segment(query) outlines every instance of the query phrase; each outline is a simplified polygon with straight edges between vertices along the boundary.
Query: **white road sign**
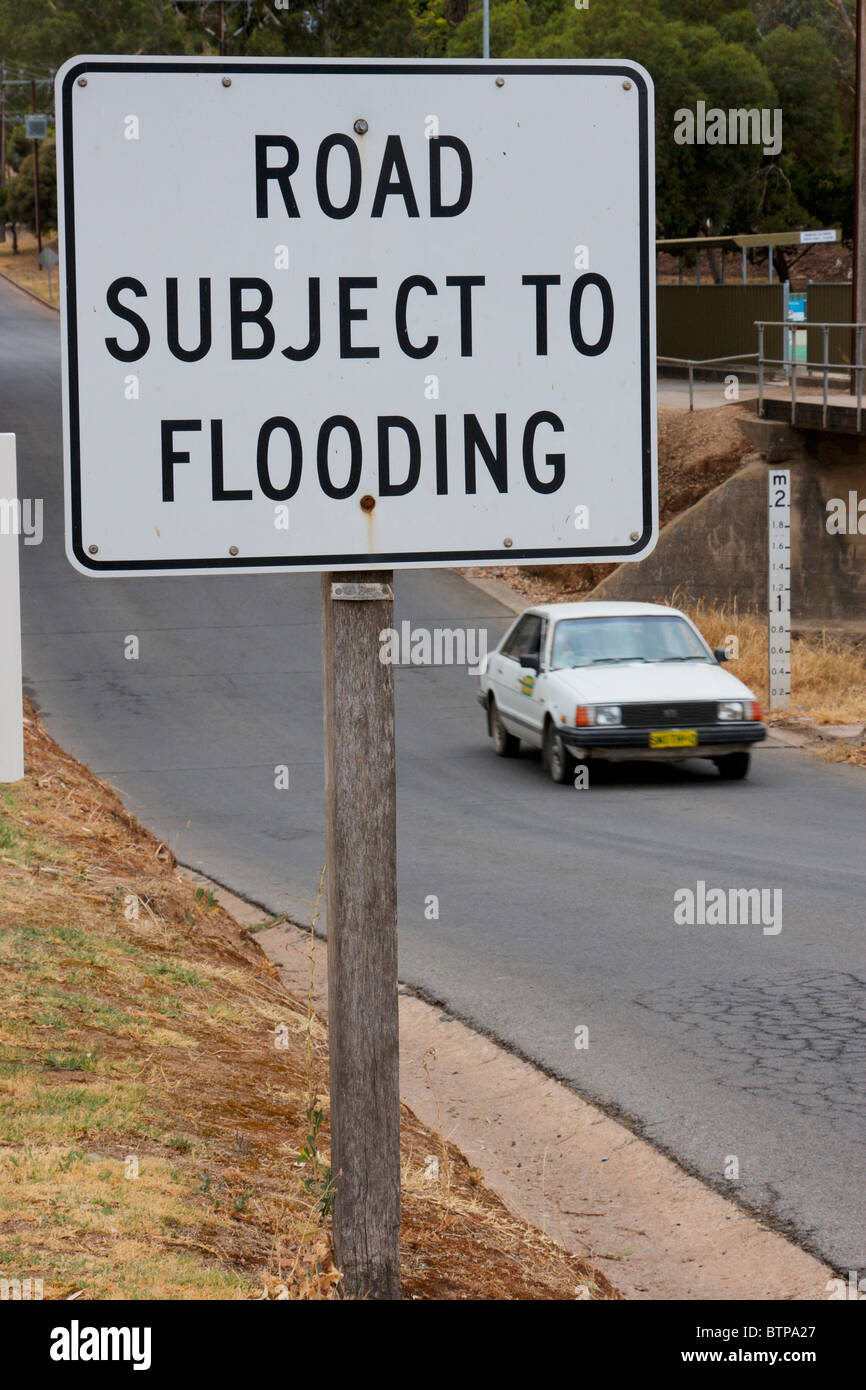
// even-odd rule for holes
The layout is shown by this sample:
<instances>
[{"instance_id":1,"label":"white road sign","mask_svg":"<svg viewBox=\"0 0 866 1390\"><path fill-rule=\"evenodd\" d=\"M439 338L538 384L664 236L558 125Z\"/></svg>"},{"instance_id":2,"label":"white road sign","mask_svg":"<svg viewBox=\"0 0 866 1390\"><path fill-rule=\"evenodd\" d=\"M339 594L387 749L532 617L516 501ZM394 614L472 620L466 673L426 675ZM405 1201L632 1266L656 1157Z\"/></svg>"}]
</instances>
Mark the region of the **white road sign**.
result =
<instances>
[{"instance_id":1,"label":"white road sign","mask_svg":"<svg viewBox=\"0 0 866 1390\"><path fill-rule=\"evenodd\" d=\"M836 242L837 238L837 233L836 229L813 229L800 231L800 244L831 243Z\"/></svg>"},{"instance_id":2,"label":"white road sign","mask_svg":"<svg viewBox=\"0 0 866 1390\"><path fill-rule=\"evenodd\" d=\"M291 570L638 559L656 538L653 109L649 75L631 62L445 62L208 60L86 57L69 61L57 75L62 222L68 554L75 567L92 574Z\"/></svg>"}]
</instances>

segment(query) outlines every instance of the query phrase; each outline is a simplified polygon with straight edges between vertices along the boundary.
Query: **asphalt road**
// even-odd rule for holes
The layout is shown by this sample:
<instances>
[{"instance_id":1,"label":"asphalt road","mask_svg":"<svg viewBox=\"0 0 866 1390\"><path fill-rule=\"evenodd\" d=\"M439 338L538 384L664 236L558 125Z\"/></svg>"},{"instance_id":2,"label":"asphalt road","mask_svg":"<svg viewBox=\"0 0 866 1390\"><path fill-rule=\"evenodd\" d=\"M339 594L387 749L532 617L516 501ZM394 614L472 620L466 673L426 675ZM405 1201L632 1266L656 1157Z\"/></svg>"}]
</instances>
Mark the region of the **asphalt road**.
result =
<instances>
[{"instance_id":1,"label":"asphalt road","mask_svg":"<svg viewBox=\"0 0 866 1390\"><path fill-rule=\"evenodd\" d=\"M639 1122L643 1132L687 1166L793 1229L807 1245L844 1271L866 1267L864 948L866 774L849 766L829 766L796 751L760 750L750 782L725 784L704 764L595 773L588 792L553 786L532 754L510 763L494 758L475 699L476 679L453 667L397 670L398 790L401 976L593 1098ZM188 863L272 910L307 918L324 852L318 576L103 580L78 576L63 555L58 320L0 281L0 428L18 434L20 496L44 498L45 541L22 549L25 681L55 738L118 788L131 809ZM484 625L492 643L510 619L504 609L451 572L411 571L396 576L397 617L428 626ZM783 931L765 936L759 926L677 926L673 893L700 880L712 887L781 888ZM278 763L290 767L290 790L273 787ZM140 638L140 660L124 659L126 636ZM427 896L439 897L439 920L424 917ZM578 1025L589 1026L589 1048L573 1046ZM724 1178L732 1155L739 1161L739 1180Z\"/></svg>"}]
</instances>

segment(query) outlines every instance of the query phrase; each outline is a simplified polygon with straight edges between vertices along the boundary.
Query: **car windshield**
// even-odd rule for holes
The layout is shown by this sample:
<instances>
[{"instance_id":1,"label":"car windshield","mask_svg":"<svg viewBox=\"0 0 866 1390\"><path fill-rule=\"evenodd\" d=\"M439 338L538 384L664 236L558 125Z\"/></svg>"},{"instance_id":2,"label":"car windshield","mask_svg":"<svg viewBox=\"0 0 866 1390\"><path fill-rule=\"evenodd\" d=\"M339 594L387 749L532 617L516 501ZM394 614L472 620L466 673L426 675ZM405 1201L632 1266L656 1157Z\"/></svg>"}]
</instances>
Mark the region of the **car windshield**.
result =
<instances>
[{"instance_id":1,"label":"car windshield","mask_svg":"<svg viewBox=\"0 0 866 1390\"><path fill-rule=\"evenodd\" d=\"M560 620L555 627L551 664L553 669L632 661L653 662L694 661L710 662L712 657L692 628L680 616L648 616L598 617Z\"/></svg>"}]
</instances>

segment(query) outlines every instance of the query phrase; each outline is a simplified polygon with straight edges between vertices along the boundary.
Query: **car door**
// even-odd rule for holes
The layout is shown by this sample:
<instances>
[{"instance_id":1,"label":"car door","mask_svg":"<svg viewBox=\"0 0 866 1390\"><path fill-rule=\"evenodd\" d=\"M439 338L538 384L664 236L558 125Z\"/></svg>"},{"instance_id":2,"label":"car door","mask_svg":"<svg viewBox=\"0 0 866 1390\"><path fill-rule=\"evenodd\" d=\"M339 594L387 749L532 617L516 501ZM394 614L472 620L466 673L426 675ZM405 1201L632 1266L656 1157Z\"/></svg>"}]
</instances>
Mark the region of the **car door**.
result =
<instances>
[{"instance_id":1,"label":"car door","mask_svg":"<svg viewBox=\"0 0 866 1390\"><path fill-rule=\"evenodd\" d=\"M543 717L539 715L539 698L534 694L538 676L529 668L520 666L520 656L527 653L539 654L542 649L544 621L540 614L527 613L521 618L496 658L498 668L494 678L497 684L496 696L501 716L511 732L533 744L538 743L540 727Z\"/></svg>"},{"instance_id":2,"label":"car door","mask_svg":"<svg viewBox=\"0 0 866 1390\"><path fill-rule=\"evenodd\" d=\"M513 640L523 620L522 616L516 620L498 648L491 653L488 659L486 673L488 688L500 710L505 705L504 689L513 674L509 657Z\"/></svg>"},{"instance_id":3,"label":"car door","mask_svg":"<svg viewBox=\"0 0 866 1390\"><path fill-rule=\"evenodd\" d=\"M545 715L549 691L548 687L550 678L548 644L549 624L547 618L542 617L537 651L540 658L539 670L537 674L525 667L522 672L524 679L523 685L524 703L522 713L532 726L532 736L523 735L537 747L542 747ZM530 681L526 681L525 677L531 677Z\"/></svg>"},{"instance_id":4,"label":"car door","mask_svg":"<svg viewBox=\"0 0 866 1390\"><path fill-rule=\"evenodd\" d=\"M527 667L519 668L516 714L522 721L520 736L529 743L540 748L542 744L548 677L546 655L548 623L546 618L540 617L540 628L531 630L528 639L528 646L523 649L540 657L538 673Z\"/></svg>"}]
</instances>

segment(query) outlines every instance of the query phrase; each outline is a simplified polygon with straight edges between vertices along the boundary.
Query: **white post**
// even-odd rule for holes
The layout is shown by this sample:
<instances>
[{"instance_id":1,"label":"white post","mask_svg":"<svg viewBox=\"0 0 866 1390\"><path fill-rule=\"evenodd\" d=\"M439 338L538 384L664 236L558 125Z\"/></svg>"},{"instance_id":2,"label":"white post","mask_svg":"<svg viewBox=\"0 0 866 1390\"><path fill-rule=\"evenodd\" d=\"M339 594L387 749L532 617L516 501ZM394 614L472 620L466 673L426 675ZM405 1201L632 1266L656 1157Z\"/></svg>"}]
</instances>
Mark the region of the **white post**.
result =
<instances>
[{"instance_id":1,"label":"white post","mask_svg":"<svg viewBox=\"0 0 866 1390\"><path fill-rule=\"evenodd\" d=\"M24 777L23 744L21 628L20 617L18 537L21 529L21 508L17 493L15 435L0 433L0 783L19 781Z\"/></svg>"}]
</instances>

